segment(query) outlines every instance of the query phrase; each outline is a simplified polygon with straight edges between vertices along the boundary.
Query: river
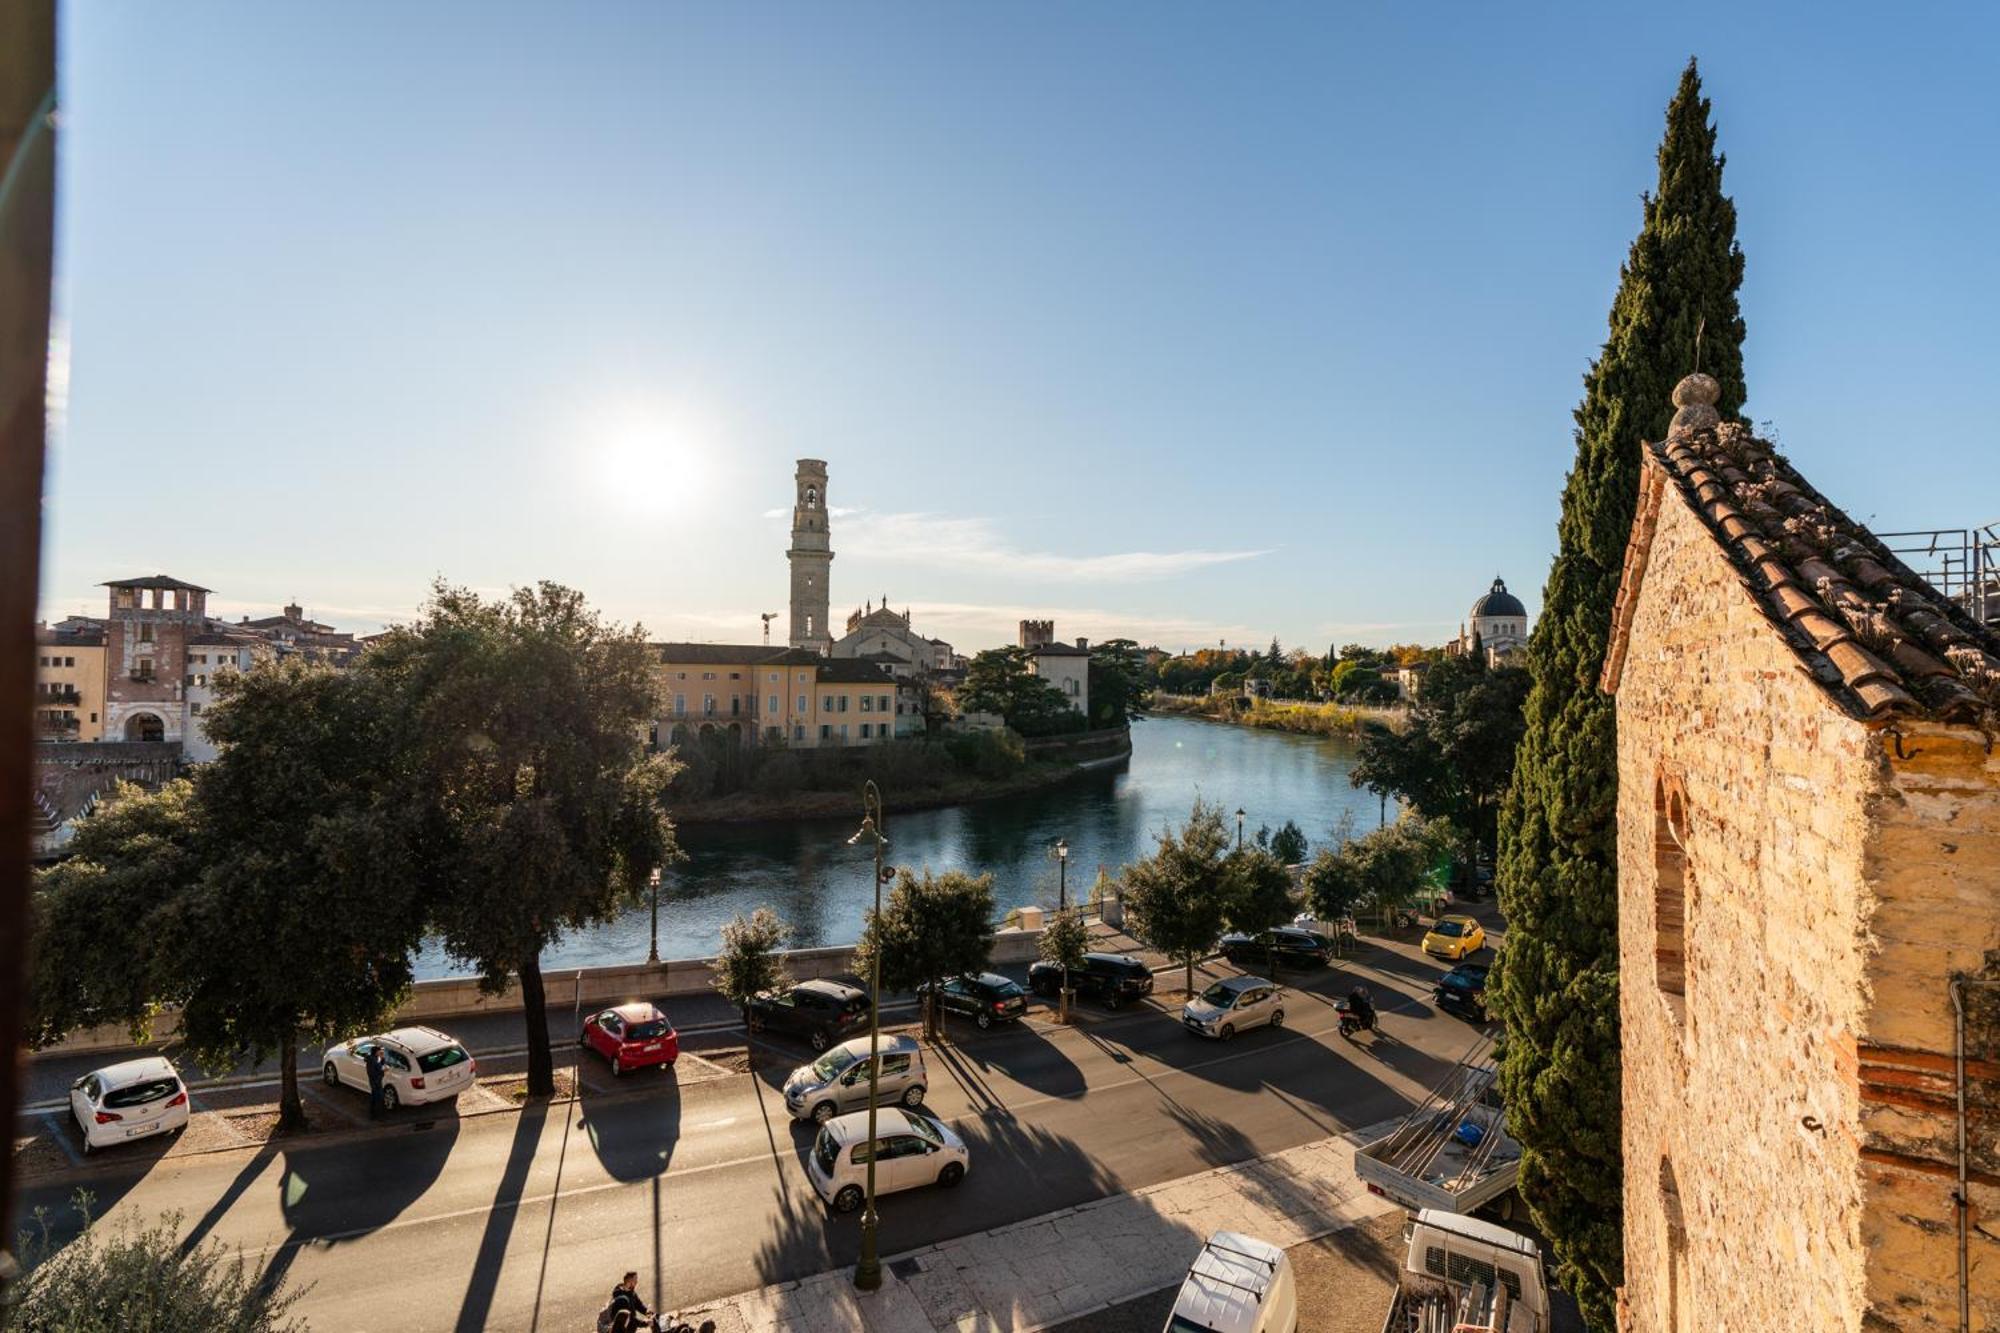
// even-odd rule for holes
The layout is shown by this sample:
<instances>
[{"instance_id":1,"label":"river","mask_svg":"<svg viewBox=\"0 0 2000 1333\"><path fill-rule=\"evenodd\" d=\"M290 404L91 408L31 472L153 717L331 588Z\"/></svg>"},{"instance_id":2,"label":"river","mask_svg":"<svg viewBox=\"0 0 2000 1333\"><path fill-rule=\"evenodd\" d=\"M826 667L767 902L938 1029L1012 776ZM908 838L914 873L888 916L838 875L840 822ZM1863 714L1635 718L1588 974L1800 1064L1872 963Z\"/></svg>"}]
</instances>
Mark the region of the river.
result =
<instances>
[{"instance_id":1,"label":"river","mask_svg":"<svg viewBox=\"0 0 2000 1333\"><path fill-rule=\"evenodd\" d=\"M887 858L894 865L993 873L999 908L1057 901L1059 869L1049 849L1059 837L1069 842L1068 886L1072 895L1087 895L1100 868L1111 872L1150 851L1164 827L1184 821L1196 796L1245 814L1246 835L1294 819L1317 848L1348 813L1359 831L1374 827L1380 814L1377 798L1349 784L1355 745L1345 737L1310 737L1180 717L1154 717L1134 724L1130 760L1028 795L886 816ZM691 827L680 832L688 860L667 872L660 907L660 954L665 959L713 955L724 921L761 905L770 906L793 926L795 947L851 943L858 937L864 909L872 900L868 848L846 844L860 824L859 793L852 818ZM647 954L650 913L644 905L613 922L574 933L545 952L544 969L643 961ZM418 959L418 978L466 973L432 945Z\"/></svg>"}]
</instances>

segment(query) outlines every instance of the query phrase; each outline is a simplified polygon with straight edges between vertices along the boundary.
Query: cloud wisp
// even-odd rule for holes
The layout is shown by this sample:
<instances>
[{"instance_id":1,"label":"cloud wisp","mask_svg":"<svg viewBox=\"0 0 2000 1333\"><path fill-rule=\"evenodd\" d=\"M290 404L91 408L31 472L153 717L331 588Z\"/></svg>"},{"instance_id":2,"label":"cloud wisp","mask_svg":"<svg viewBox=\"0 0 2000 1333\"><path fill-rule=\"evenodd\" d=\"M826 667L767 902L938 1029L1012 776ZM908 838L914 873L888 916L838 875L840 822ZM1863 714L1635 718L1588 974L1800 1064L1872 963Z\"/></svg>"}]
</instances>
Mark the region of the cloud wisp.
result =
<instances>
[{"instance_id":1,"label":"cloud wisp","mask_svg":"<svg viewBox=\"0 0 2000 1333\"><path fill-rule=\"evenodd\" d=\"M863 514L835 535L836 550L876 560L920 562L927 567L994 572L1051 580L1128 583L1166 579L1208 567L1256 558L1270 550L1223 550L1139 551L1092 555L1074 555L1024 550L1004 539L990 520L917 512Z\"/></svg>"}]
</instances>

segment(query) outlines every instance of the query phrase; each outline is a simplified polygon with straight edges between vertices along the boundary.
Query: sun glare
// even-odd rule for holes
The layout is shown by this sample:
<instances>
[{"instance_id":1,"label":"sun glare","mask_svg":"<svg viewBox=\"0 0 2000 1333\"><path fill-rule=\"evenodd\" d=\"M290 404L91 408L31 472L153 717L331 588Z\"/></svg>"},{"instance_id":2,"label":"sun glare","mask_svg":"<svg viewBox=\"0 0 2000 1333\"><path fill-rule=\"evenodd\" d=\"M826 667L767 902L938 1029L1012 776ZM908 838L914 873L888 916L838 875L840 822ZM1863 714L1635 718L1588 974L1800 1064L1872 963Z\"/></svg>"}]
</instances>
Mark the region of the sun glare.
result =
<instances>
[{"instance_id":1,"label":"sun glare","mask_svg":"<svg viewBox=\"0 0 2000 1333\"><path fill-rule=\"evenodd\" d=\"M656 516L686 512L707 495L712 477L712 438L684 411L658 409L624 413L592 432L588 467L595 498L627 515Z\"/></svg>"}]
</instances>

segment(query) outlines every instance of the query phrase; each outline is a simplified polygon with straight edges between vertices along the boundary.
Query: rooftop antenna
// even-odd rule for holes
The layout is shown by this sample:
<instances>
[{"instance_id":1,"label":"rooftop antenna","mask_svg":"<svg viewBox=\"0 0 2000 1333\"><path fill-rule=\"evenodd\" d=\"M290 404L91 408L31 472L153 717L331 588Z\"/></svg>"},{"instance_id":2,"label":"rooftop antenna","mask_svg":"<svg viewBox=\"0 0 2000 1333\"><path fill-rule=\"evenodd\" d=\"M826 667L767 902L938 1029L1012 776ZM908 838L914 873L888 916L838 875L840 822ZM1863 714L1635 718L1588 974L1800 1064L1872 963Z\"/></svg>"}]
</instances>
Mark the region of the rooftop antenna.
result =
<instances>
[{"instance_id":1,"label":"rooftop antenna","mask_svg":"<svg viewBox=\"0 0 2000 1333\"><path fill-rule=\"evenodd\" d=\"M1697 335L1695 339L1693 373L1700 373L1701 348L1705 329L1705 315L1698 319Z\"/></svg>"},{"instance_id":2,"label":"rooftop antenna","mask_svg":"<svg viewBox=\"0 0 2000 1333\"><path fill-rule=\"evenodd\" d=\"M763 643L766 648L770 645L770 623L778 617L778 613L760 613L760 617L763 623Z\"/></svg>"}]
</instances>

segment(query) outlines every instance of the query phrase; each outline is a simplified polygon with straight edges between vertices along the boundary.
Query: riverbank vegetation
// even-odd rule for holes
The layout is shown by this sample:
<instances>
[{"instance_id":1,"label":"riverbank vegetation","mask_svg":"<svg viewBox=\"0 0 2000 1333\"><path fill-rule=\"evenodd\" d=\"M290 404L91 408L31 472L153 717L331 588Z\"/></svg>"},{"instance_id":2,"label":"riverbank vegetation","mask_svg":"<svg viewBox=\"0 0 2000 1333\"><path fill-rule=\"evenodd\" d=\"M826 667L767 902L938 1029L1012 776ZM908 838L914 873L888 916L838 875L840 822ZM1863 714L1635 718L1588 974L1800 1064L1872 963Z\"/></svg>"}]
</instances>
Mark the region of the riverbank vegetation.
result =
<instances>
[{"instance_id":1,"label":"riverbank vegetation","mask_svg":"<svg viewBox=\"0 0 2000 1333\"><path fill-rule=\"evenodd\" d=\"M1390 730L1402 725L1402 709L1348 705L1330 702L1299 702L1244 698L1240 695L1186 696L1154 694L1148 704L1149 711L1166 715L1192 716L1297 734L1359 736L1371 730Z\"/></svg>"},{"instance_id":2,"label":"riverbank vegetation","mask_svg":"<svg viewBox=\"0 0 2000 1333\"><path fill-rule=\"evenodd\" d=\"M1354 643L1332 648L1322 657L1300 649L1285 651L1275 638L1265 651L1211 648L1172 657L1154 652L1145 659L1140 685L1165 695L1194 696L1222 695L1289 700L1335 702L1361 706L1395 703L1400 694L1394 676L1401 667L1427 665L1442 657L1442 650L1409 643L1378 650Z\"/></svg>"}]
</instances>

